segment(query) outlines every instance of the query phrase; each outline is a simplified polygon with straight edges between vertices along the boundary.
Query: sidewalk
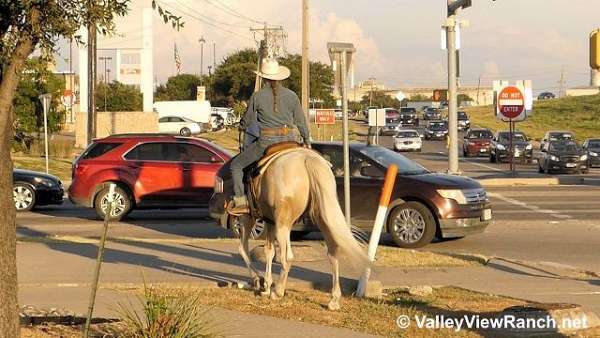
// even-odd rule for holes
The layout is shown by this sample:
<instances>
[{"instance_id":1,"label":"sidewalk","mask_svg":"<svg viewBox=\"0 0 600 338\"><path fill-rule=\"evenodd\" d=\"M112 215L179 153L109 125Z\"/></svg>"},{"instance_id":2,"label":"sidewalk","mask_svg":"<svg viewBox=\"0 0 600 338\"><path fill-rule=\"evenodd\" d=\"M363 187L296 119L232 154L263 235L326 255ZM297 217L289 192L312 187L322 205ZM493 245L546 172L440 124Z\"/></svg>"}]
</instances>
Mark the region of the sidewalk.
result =
<instances>
[{"instance_id":1,"label":"sidewalk","mask_svg":"<svg viewBox=\"0 0 600 338\"><path fill-rule=\"evenodd\" d=\"M600 278L594 277L587 280L576 280L573 272L557 266L543 266L510 262L495 258L486 266L429 269L385 268L375 267L372 278L382 281L385 287L420 285L451 285L477 291L542 302L555 302L576 303L600 315ZM237 243L233 241L201 241L183 244L156 241L152 242L109 242L105 254L105 261L101 274L102 285L154 283L183 283L204 284L208 286L248 279L248 272L237 252ZM85 313L97 246L91 243L36 243L20 242L18 246L19 294L21 304L39 307L58 307L81 313ZM264 336L267 328L272 329L273 336L289 336L290 332L297 332L303 336L355 337L349 331L327 328L322 326L232 312L223 314L223 318L232 318L233 334L254 337ZM297 262L291 267L289 288L317 287L326 290L330 288L331 282L329 262L325 259L323 247L315 243L314 248L323 252L323 260L312 262ZM124 294L102 288L98 295L98 315L114 316L114 307ZM342 275L352 279L350 274L342 267ZM276 264L274 269L277 274L280 267Z\"/></svg>"}]
</instances>

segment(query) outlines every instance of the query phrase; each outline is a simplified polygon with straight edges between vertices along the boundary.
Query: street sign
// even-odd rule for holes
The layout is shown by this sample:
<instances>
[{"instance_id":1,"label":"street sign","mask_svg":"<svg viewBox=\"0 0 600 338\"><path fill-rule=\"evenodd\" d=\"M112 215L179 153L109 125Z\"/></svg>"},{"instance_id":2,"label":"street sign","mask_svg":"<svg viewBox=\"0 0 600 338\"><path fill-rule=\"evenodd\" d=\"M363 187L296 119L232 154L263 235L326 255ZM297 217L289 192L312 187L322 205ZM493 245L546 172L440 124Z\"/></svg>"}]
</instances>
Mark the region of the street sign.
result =
<instances>
[{"instance_id":1,"label":"street sign","mask_svg":"<svg viewBox=\"0 0 600 338\"><path fill-rule=\"evenodd\" d=\"M516 119L524 112L525 106L525 100L524 96L522 92L519 88L512 86L508 86L501 90L498 96L498 101L499 111L501 115L507 119Z\"/></svg>"},{"instance_id":2,"label":"street sign","mask_svg":"<svg viewBox=\"0 0 600 338\"><path fill-rule=\"evenodd\" d=\"M335 124L335 110L333 109L316 109L315 112L315 123L318 125L331 125Z\"/></svg>"},{"instance_id":3,"label":"street sign","mask_svg":"<svg viewBox=\"0 0 600 338\"><path fill-rule=\"evenodd\" d=\"M372 127L384 127L386 124L386 113L385 109L369 109L368 113L369 121L369 126Z\"/></svg>"},{"instance_id":4,"label":"street sign","mask_svg":"<svg viewBox=\"0 0 600 338\"><path fill-rule=\"evenodd\" d=\"M75 101L75 94L69 89L65 89L60 99L62 104L67 108L71 108L73 105Z\"/></svg>"}]
</instances>

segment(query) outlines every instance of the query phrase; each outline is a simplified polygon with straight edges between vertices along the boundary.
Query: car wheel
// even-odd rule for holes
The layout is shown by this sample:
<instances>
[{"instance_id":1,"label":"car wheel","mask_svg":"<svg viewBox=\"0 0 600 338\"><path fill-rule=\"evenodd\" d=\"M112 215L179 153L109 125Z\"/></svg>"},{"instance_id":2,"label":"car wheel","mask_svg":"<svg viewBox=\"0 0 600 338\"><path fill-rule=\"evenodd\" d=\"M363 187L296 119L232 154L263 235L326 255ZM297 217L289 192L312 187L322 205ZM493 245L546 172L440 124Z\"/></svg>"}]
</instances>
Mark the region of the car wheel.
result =
<instances>
[{"instance_id":1,"label":"car wheel","mask_svg":"<svg viewBox=\"0 0 600 338\"><path fill-rule=\"evenodd\" d=\"M260 240L266 239L266 227L267 225L265 221L258 219L255 223L252 229L250 237L251 239ZM235 237L240 238L241 236L241 227L242 225L238 217L234 216L228 216L228 226L230 230L231 230Z\"/></svg>"},{"instance_id":2,"label":"car wheel","mask_svg":"<svg viewBox=\"0 0 600 338\"><path fill-rule=\"evenodd\" d=\"M421 151L422 153L422 148L418 148L416 151L420 153Z\"/></svg>"},{"instance_id":3,"label":"car wheel","mask_svg":"<svg viewBox=\"0 0 600 338\"><path fill-rule=\"evenodd\" d=\"M115 201L114 207L109 218L112 221L119 221L128 214L131 210L133 204L129 195L125 190L118 186L116 186L114 194ZM94 202L97 216L104 219L108 206L108 201L109 187L105 186L97 195Z\"/></svg>"},{"instance_id":4,"label":"car wheel","mask_svg":"<svg viewBox=\"0 0 600 338\"><path fill-rule=\"evenodd\" d=\"M180 130L180 135L186 137L187 137L191 135L191 130L189 128L185 127Z\"/></svg>"},{"instance_id":5,"label":"car wheel","mask_svg":"<svg viewBox=\"0 0 600 338\"><path fill-rule=\"evenodd\" d=\"M23 183L16 183L13 187L13 199L15 207L17 212L22 212L29 211L35 206L36 198L36 194L34 189L30 185Z\"/></svg>"},{"instance_id":6,"label":"car wheel","mask_svg":"<svg viewBox=\"0 0 600 338\"><path fill-rule=\"evenodd\" d=\"M463 148L463 156L464 158L468 158L469 157L469 153L465 150Z\"/></svg>"},{"instance_id":7,"label":"car wheel","mask_svg":"<svg viewBox=\"0 0 600 338\"><path fill-rule=\"evenodd\" d=\"M581 169L581 174L588 174L589 173L589 169L583 169L582 171Z\"/></svg>"},{"instance_id":8,"label":"car wheel","mask_svg":"<svg viewBox=\"0 0 600 338\"><path fill-rule=\"evenodd\" d=\"M490 163L496 163L496 156L494 154L490 153Z\"/></svg>"},{"instance_id":9,"label":"car wheel","mask_svg":"<svg viewBox=\"0 0 600 338\"><path fill-rule=\"evenodd\" d=\"M436 228L436 222L434 217L430 210L424 204L417 202L407 202L393 209L388 218L388 228L393 240L398 247L405 248L417 248L422 247L430 243L435 236Z\"/></svg>"}]
</instances>

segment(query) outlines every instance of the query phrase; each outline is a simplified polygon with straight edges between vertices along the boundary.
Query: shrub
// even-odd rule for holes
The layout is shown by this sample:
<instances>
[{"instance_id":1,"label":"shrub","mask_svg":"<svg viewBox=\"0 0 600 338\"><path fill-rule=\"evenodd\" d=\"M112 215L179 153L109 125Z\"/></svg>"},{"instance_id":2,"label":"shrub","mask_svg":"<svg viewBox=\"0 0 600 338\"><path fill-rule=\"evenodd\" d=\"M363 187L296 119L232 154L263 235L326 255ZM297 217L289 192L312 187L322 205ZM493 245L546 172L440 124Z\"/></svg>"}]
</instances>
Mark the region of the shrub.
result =
<instances>
[{"instance_id":1,"label":"shrub","mask_svg":"<svg viewBox=\"0 0 600 338\"><path fill-rule=\"evenodd\" d=\"M210 338L219 336L211 320L207 318L207 310L202 306L198 294L173 289L161 290L151 287L145 286L143 295L139 297L139 301L142 306L141 314L131 306L118 305L123 328L122 337L131 338Z\"/></svg>"}]
</instances>

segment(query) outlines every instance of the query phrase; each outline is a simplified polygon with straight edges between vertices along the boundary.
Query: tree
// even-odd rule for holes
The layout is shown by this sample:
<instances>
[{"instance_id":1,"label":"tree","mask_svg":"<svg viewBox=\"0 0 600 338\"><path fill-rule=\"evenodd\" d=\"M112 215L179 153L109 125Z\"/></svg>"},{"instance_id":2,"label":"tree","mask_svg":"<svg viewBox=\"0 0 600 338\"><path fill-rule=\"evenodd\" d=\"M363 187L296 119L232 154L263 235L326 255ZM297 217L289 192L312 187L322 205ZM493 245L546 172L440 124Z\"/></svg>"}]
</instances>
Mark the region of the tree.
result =
<instances>
[{"instance_id":1,"label":"tree","mask_svg":"<svg viewBox=\"0 0 600 338\"><path fill-rule=\"evenodd\" d=\"M19 336L19 323L17 299L16 240L15 210L12 195L12 174L13 168L10 151L10 143L13 132L13 118L11 108L21 76L27 60L36 48L43 51L44 59L50 55L59 37L74 38L79 26L95 25L100 33L107 33L113 30L115 17L125 15L130 0L72 0L68 1L56 0L33 1L29 0L0 0L0 64L0 209L5 211L0 214L0 338L15 338ZM166 22L171 22L175 28L180 28L179 18L158 7L158 12Z\"/></svg>"},{"instance_id":2,"label":"tree","mask_svg":"<svg viewBox=\"0 0 600 338\"><path fill-rule=\"evenodd\" d=\"M372 100L370 95L364 95L360 103L364 106L376 106L380 108L392 107L397 109L401 107L401 102L397 99L388 95L382 91L373 91L372 96Z\"/></svg>"},{"instance_id":3,"label":"tree","mask_svg":"<svg viewBox=\"0 0 600 338\"><path fill-rule=\"evenodd\" d=\"M97 85L95 94L97 107L97 111L142 111L143 107L143 97L140 91L137 87L130 85L126 85L116 81L108 84L100 83ZM104 104L106 98L106 108Z\"/></svg>"},{"instance_id":4,"label":"tree","mask_svg":"<svg viewBox=\"0 0 600 338\"><path fill-rule=\"evenodd\" d=\"M37 57L26 61L21 79L18 84L12 107L14 115L14 119L15 131L32 133L33 132L39 133L44 126L43 119L43 108L38 96L48 93L52 95L52 99L48 115L48 126L49 132L54 132L59 130L63 115L65 112L59 98L62 94L62 88L64 88L64 80L48 70L47 63Z\"/></svg>"},{"instance_id":5,"label":"tree","mask_svg":"<svg viewBox=\"0 0 600 338\"><path fill-rule=\"evenodd\" d=\"M203 82L199 76L191 74L180 74L175 76L169 77L166 83L157 87L155 95L156 101L168 101L191 100L196 100L197 86L200 86Z\"/></svg>"},{"instance_id":6,"label":"tree","mask_svg":"<svg viewBox=\"0 0 600 338\"><path fill-rule=\"evenodd\" d=\"M252 49L245 49L233 53L224 58L222 63L218 65L213 75L212 88L213 94L213 100L214 104L232 106L235 101L244 101L248 100L254 91L255 83L255 74L252 72L257 70L258 57L256 51Z\"/></svg>"},{"instance_id":7,"label":"tree","mask_svg":"<svg viewBox=\"0 0 600 338\"><path fill-rule=\"evenodd\" d=\"M464 102L469 102L474 100L469 96L466 94L458 94L457 99L459 105L460 105Z\"/></svg>"},{"instance_id":8,"label":"tree","mask_svg":"<svg viewBox=\"0 0 600 338\"><path fill-rule=\"evenodd\" d=\"M417 102L424 101L432 101L432 97L430 95L429 97L421 94L415 94L410 97L409 101Z\"/></svg>"}]
</instances>

